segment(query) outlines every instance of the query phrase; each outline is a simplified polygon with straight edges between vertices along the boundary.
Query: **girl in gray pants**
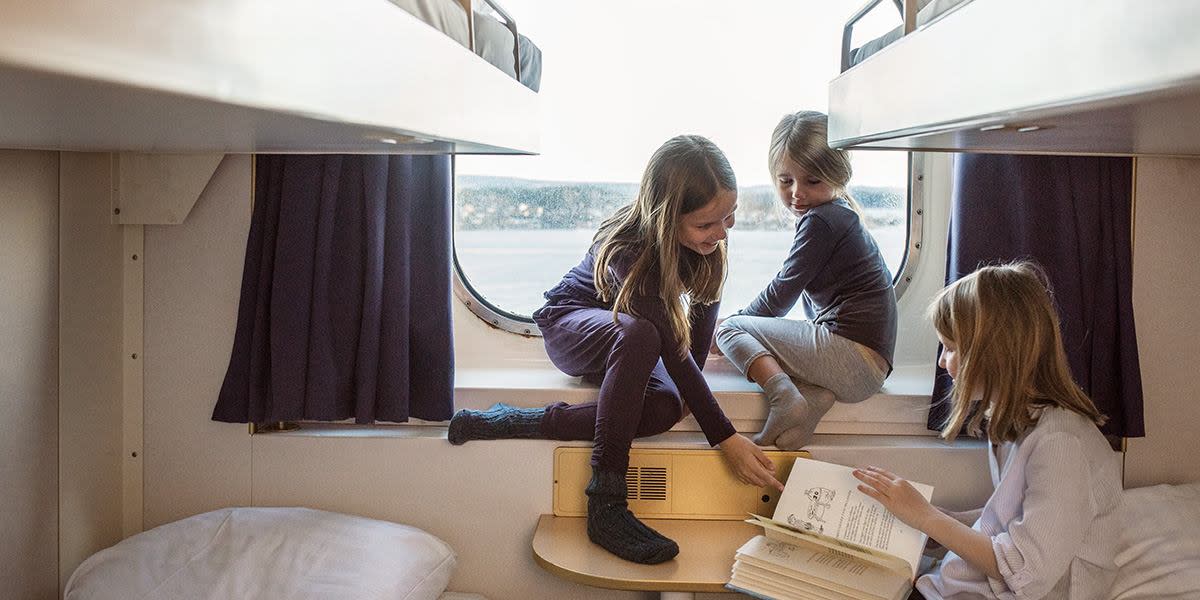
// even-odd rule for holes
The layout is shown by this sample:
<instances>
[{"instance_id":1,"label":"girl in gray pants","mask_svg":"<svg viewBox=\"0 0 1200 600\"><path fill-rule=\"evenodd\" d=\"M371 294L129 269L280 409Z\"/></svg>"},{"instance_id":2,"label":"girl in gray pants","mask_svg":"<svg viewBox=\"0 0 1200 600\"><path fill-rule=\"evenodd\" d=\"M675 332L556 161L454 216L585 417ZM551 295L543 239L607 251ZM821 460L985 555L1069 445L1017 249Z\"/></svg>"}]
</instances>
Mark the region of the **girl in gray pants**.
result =
<instances>
[{"instance_id":1,"label":"girl in gray pants","mask_svg":"<svg viewBox=\"0 0 1200 600\"><path fill-rule=\"evenodd\" d=\"M768 161L781 202L798 219L791 251L777 275L749 306L720 323L714 344L733 364L765 390L770 407L764 430L752 439L756 444L794 450L809 443L819 420L836 401L857 403L876 393L891 370L897 326L896 302L890 273L875 242L862 223L860 209L847 190L852 171L846 152L827 147L827 116L818 112L806 111L785 116L773 133ZM793 320L782 318L801 300L808 320Z\"/></svg>"}]
</instances>

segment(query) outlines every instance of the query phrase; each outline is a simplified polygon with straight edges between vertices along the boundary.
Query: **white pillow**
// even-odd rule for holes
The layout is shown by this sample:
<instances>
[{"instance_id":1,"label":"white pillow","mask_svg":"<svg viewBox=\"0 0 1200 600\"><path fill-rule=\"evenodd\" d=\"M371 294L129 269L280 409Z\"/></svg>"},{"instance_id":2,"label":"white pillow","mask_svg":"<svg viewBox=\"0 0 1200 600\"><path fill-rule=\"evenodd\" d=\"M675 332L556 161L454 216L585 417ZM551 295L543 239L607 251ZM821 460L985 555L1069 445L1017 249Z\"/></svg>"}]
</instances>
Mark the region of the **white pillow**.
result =
<instances>
[{"instance_id":1,"label":"white pillow","mask_svg":"<svg viewBox=\"0 0 1200 600\"><path fill-rule=\"evenodd\" d=\"M1116 557L1117 573L1110 596L1114 600L1137 600L1200 599L1200 482L1182 485L1160 485L1126 490L1123 494L1121 512L1124 524Z\"/></svg>"},{"instance_id":2,"label":"white pillow","mask_svg":"<svg viewBox=\"0 0 1200 600\"><path fill-rule=\"evenodd\" d=\"M73 574L65 587L66 600L144 599L149 600L252 598L434 600L446 589L457 559L449 545L420 529L389 522L305 508L227 508L186 518L131 537L86 559Z\"/></svg>"}]
</instances>

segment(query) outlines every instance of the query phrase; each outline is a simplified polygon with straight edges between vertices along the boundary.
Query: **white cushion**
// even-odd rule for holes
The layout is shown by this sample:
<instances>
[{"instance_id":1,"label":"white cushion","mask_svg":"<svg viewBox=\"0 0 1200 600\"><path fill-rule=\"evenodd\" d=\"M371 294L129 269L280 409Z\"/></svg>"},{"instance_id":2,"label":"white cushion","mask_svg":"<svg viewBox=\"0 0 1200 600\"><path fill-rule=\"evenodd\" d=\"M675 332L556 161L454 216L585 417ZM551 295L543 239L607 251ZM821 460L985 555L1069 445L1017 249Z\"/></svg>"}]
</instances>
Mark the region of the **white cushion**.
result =
<instances>
[{"instance_id":1,"label":"white cushion","mask_svg":"<svg viewBox=\"0 0 1200 600\"><path fill-rule=\"evenodd\" d=\"M186 518L131 537L86 559L73 574L65 589L66 600L142 599L148 600L252 598L434 600L445 590L457 560L449 545L420 529L389 522L305 508L227 508Z\"/></svg>"},{"instance_id":2,"label":"white cushion","mask_svg":"<svg viewBox=\"0 0 1200 600\"><path fill-rule=\"evenodd\" d=\"M1120 510L1124 524L1116 557L1117 575L1113 585L1111 598L1115 600L1139 600L1200 599L1200 482L1183 485L1161 485L1125 490Z\"/></svg>"}]
</instances>

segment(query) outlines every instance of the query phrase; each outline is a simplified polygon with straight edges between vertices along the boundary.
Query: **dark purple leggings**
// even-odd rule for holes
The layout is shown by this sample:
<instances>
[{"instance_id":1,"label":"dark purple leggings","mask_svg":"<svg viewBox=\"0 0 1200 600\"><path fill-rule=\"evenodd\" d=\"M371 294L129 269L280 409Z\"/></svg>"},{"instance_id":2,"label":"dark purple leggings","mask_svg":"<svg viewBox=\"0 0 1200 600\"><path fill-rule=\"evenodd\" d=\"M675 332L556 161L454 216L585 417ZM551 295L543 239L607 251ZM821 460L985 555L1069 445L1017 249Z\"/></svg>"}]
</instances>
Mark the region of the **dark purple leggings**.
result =
<instances>
[{"instance_id":1,"label":"dark purple leggings","mask_svg":"<svg viewBox=\"0 0 1200 600\"><path fill-rule=\"evenodd\" d=\"M550 439L569 440L593 440L595 445L590 464L600 469L624 471L628 465L629 450L634 438L654 435L667 431L683 417L683 410L679 392L660 361L661 343L658 329L646 320L622 313L614 323L612 310L559 305L540 311L538 321L550 359L563 373L601 384L597 401L574 405L558 403L548 406L542 422L542 430Z\"/></svg>"}]
</instances>

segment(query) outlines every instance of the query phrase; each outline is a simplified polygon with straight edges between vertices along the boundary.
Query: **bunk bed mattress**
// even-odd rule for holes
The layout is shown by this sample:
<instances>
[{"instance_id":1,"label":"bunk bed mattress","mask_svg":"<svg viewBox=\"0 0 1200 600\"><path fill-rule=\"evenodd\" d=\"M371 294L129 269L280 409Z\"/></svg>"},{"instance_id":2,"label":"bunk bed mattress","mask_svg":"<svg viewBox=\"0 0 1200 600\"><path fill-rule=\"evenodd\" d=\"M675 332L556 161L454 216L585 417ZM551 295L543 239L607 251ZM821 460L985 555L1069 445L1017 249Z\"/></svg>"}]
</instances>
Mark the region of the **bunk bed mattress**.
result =
<instances>
[{"instance_id":1,"label":"bunk bed mattress","mask_svg":"<svg viewBox=\"0 0 1200 600\"><path fill-rule=\"evenodd\" d=\"M516 42L511 31L502 23L488 14L476 11L474 16L475 26L475 53L499 69L534 91L538 91L540 87L541 65L541 50L525 36L518 34ZM389 0L394 4L450 37L467 48L472 48L467 16L464 7L456 0ZM514 43L518 44L519 59L514 55ZM516 64L518 59L520 64L520 78L517 77Z\"/></svg>"},{"instance_id":2,"label":"bunk bed mattress","mask_svg":"<svg viewBox=\"0 0 1200 600\"><path fill-rule=\"evenodd\" d=\"M394 4L441 32L453 39L466 48L470 49L470 36L467 16L463 7L455 0L389 0Z\"/></svg>"},{"instance_id":3,"label":"bunk bed mattress","mask_svg":"<svg viewBox=\"0 0 1200 600\"><path fill-rule=\"evenodd\" d=\"M436 600L443 594L456 564L456 555L445 542L419 529L385 521L304 508L228 508L190 517L137 534L91 556L78 567L66 584L65 600L99 600L137 598L146 600L251 598Z\"/></svg>"},{"instance_id":4,"label":"bunk bed mattress","mask_svg":"<svg viewBox=\"0 0 1200 600\"><path fill-rule=\"evenodd\" d=\"M1116 558L1117 575L1112 587L1111 600L1133 600L1200 599L1200 482L1180 485L1159 485L1126 490L1122 496L1121 512L1123 525Z\"/></svg>"},{"instance_id":5,"label":"bunk bed mattress","mask_svg":"<svg viewBox=\"0 0 1200 600\"><path fill-rule=\"evenodd\" d=\"M918 0L918 9L916 27L920 28L936 20L953 9L966 4L974 0ZM879 37L871 40L850 52L850 65L858 64L870 56L903 37L903 26L900 26Z\"/></svg>"},{"instance_id":6,"label":"bunk bed mattress","mask_svg":"<svg viewBox=\"0 0 1200 600\"><path fill-rule=\"evenodd\" d=\"M511 77L517 78L514 59L514 38L511 31L498 20L486 14L477 12L475 16L475 32L476 53ZM534 91L538 91L540 86L541 66L541 50L525 36L518 34L520 73L519 82Z\"/></svg>"}]
</instances>

